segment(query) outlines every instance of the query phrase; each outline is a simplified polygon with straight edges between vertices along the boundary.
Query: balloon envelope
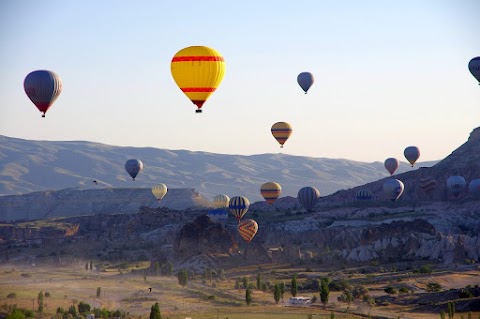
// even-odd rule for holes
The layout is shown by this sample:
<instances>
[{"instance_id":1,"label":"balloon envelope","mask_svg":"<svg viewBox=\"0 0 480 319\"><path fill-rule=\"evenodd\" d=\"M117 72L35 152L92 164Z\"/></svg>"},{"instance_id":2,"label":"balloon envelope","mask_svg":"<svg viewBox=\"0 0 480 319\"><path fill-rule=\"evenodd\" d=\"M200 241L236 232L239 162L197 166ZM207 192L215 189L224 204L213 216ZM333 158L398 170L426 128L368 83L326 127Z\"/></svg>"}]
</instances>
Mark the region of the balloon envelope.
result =
<instances>
[{"instance_id":1,"label":"balloon envelope","mask_svg":"<svg viewBox=\"0 0 480 319\"><path fill-rule=\"evenodd\" d=\"M390 178L385 181L383 185L383 190L389 200L395 201L396 200L401 196L404 190L404 183L397 179Z\"/></svg>"},{"instance_id":2,"label":"balloon envelope","mask_svg":"<svg viewBox=\"0 0 480 319\"><path fill-rule=\"evenodd\" d=\"M391 177L399 166L399 161L395 158L387 158L384 163L384 166L391 175Z\"/></svg>"},{"instance_id":3,"label":"balloon envelope","mask_svg":"<svg viewBox=\"0 0 480 319\"><path fill-rule=\"evenodd\" d=\"M298 200L305 209L309 212L311 212L316 203L317 199L321 196L319 190L314 187L304 187L298 191L297 198Z\"/></svg>"},{"instance_id":4,"label":"balloon envelope","mask_svg":"<svg viewBox=\"0 0 480 319\"><path fill-rule=\"evenodd\" d=\"M282 148L284 144L287 141L290 136L292 132L292 128L291 125L285 122L276 122L271 128L271 132L274 137L281 146Z\"/></svg>"},{"instance_id":5,"label":"balloon envelope","mask_svg":"<svg viewBox=\"0 0 480 319\"><path fill-rule=\"evenodd\" d=\"M181 50L176 53L171 62L171 73L176 83L182 91L197 107L197 112L201 113L201 109L206 100L213 94L220 84L224 76L226 67L223 56L215 49L204 46L191 46Z\"/></svg>"},{"instance_id":6,"label":"balloon envelope","mask_svg":"<svg viewBox=\"0 0 480 319\"><path fill-rule=\"evenodd\" d=\"M143 170L143 162L137 159L128 159L125 164L125 168L128 173L132 178L134 181L138 173Z\"/></svg>"},{"instance_id":7,"label":"balloon envelope","mask_svg":"<svg viewBox=\"0 0 480 319\"><path fill-rule=\"evenodd\" d=\"M281 193L281 185L275 182L267 182L262 185L260 190L262 195L268 204L273 204L279 196Z\"/></svg>"},{"instance_id":8,"label":"balloon envelope","mask_svg":"<svg viewBox=\"0 0 480 319\"><path fill-rule=\"evenodd\" d=\"M417 161L420 156L420 152L418 147L414 146L410 146L406 148L405 147L404 154L405 158L408 160L412 167L413 167L414 163Z\"/></svg>"},{"instance_id":9,"label":"balloon envelope","mask_svg":"<svg viewBox=\"0 0 480 319\"><path fill-rule=\"evenodd\" d=\"M232 214L238 222L245 214L246 214L249 208L250 203L248 199L246 197L240 196L236 196L232 198L231 198L229 202L229 209Z\"/></svg>"},{"instance_id":10,"label":"balloon envelope","mask_svg":"<svg viewBox=\"0 0 480 319\"><path fill-rule=\"evenodd\" d=\"M362 189L358 191L357 191L356 195L356 199L360 201L368 201L373 199L373 195L371 191L366 189Z\"/></svg>"},{"instance_id":11,"label":"balloon envelope","mask_svg":"<svg viewBox=\"0 0 480 319\"><path fill-rule=\"evenodd\" d=\"M59 96L62 90L62 82L59 76L54 72L46 70L39 70L31 72L27 75L24 81L24 88L25 92L29 98L39 110L39 111L43 113L42 117L45 117L45 114Z\"/></svg>"},{"instance_id":12,"label":"balloon envelope","mask_svg":"<svg viewBox=\"0 0 480 319\"><path fill-rule=\"evenodd\" d=\"M437 181L432 177L424 177L426 178L421 178L419 182L419 187L420 185L421 190L427 194L431 194L435 189L437 185Z\"/></svg>"},{"instance_id":13,"label":"balloon envelope","mask_svg":"<svg viewBox=\"0 0 480 319\"><path fill-rule=\"evenodd\" d=\"M228 213L225 209L219 208L220 209L209 210L207 214L207 215L213 223L220 223L224 228L228 220Z\"/></svg>"},{"instance_id":14,"label":"balloon envelope","mask_svg":"<svg viewBox=\"0 0 480 319\"><path fill-rule=\"evenodd\" d=\"M458 197L463 191L465 187L466 183L465 179L461 176L451 176L447 179L446 184L447 188L454 197Z\"/></svg>"},{"instance_id":15,"label":"balloon envelope","mask_svg":"<svg viewBox=\"0 0 480 319\"><path fill-rule=\"evenodd\" d=\"M480 85L480 57L475 57L470 61L468 66L471 73L477 80L479 83Z\"/></svg>"},{"instance_id":16,"label":"balloon envelope","mask_svg":"<svg viewBox=\"0 0 480 319\"><path fill-rule=\"evenodd\" d=\"M230 199L228 195L223 194L219 194L214 197L214 207L217 208L228 208L229 203Z\"/></svg>"},{"instance_id":17,"label":"balloon envelope","mask_svg":"<svg viewBox=\"0 0 480 319\"><path fill-rule=\"evenodd\" d=\"M473 179L469 184L469 194L473 196L473 197L480 198L480 179Z\"/></svg>"},{"instance_id":18,"label":"balloon envelope","mask_svg":"<svg viewBox=\"0 0 480 319\"><path fill-rule=\"evenodd\" d=\"M152 188L152 192L155 197L159 200L163 199L163 198L166 194L168 190L167 186L165 184L159 183L161 184L154 185Z\"/></svg>"},{"instance_id":19,"label":"balloon envelope","mask_svg":"<svg viewBox=\"0 0 480 319\"><path fill-rule=\"evenodd\" d=\"M314 82L314 78L312 73L308 72L301 72L297 77L297 81L298 83L305 93L305 95Z\"/></svg>"},{"instance_id":20,"label":"balloon envelope","mask_svg":"<svg viewBox=\"0 0 480 319\"><path fill-rule=\"evenodd\" d=\"M252 240L258 231L258 225L256 221L252 219L245 219L238 224L238 230L241 237L248 243Z\"/></svg>"}]
</instances>

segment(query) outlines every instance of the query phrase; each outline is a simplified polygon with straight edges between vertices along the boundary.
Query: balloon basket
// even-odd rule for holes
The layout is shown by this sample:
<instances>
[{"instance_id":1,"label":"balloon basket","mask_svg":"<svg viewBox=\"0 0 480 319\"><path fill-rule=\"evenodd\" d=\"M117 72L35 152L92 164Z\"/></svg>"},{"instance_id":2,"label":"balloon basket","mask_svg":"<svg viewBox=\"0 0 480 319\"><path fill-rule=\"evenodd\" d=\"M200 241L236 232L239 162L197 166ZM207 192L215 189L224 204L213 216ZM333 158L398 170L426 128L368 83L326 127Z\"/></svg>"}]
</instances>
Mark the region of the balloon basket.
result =
<instances>
[{"instance_id":1,"label":"balloon basket","mask_svg":"<svg viewBox=\"0 0 480 319\"><path fill-rule=\"evenodd\" d=\"M202 110L200 109L195 110L196 113L202 113Z\"/></svg>"}]
</instances>

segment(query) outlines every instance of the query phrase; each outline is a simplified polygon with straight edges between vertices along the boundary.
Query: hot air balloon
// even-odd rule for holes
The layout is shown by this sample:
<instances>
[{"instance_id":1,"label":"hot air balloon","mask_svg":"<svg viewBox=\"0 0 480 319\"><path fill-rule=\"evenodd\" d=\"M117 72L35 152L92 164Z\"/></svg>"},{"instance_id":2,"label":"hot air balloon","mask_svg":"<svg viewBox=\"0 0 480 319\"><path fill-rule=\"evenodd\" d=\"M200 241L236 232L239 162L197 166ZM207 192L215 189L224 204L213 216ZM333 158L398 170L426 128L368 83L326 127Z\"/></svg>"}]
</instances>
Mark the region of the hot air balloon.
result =
<instances>
[{"instance_id":1,"label":"hot air balloon","mask_svg":"<svg viewBox=\"0 0 480 319\"><path fill-rule=\"evenodd\" d=\"M292 128L291 125L285 122L278 122L272 125L271 132L274 137L280 145L282 149L284 144L290 136L292 132Z\"/></svg>"},{"instance_id":2,"label":"hot air balloon","mask_svg":"<svg viewBox=\"0 0 480 319\"><path fill-rule=\"evenodd\" d=\"M480 57L475 57L470 61L468 66L470 71L472 75L476 78L480 86Z\"/></svg>"},{"instance_id":3,"label":"hot air balloon","mask_svg":"<svg viewBox=\"0 0 480 319\"><path fill-rule=\"evenodd\" d=\"M298 191L297 198L298 200L305 209L309 212L311 212L316 203L317 199L321 196L319 190L314 187L304 187Z\"/></svg>"},{"instance_id":4,"label":"hot air balloon","mask_svg":"<svg viewBox=\"0 0 480 319\"><path fill-rule=\"evenodd\" d=\"M208 211L207 215L213 223L220 223L224 228L228 220L228 213L225 209L219 208L220 209L216 209L210 210Z\"/></svg>"},{"instance_id":5,"label":"hot air balloon","mask_svg":"<svg viewBox=\"0 0 480 319\"><path fill-rule=\"evenodd\" d=\"M59 76L54 72L46 70L38 70L32 72L27 75L24 81L24 90L29 98L42 113L42 117L45 117L45 114L59 96L62 90L62 82Z\"/></svg>"},{"instance_id":6,"label":"hot air balloon","mask_svg":"<svg viewBox=\"0 0 480 319\"><path fill-rule=\"evenodd\" d=\"M455 198L459 196L461 194L465 187L466 183L465 179L461 176L451 176L447 179L446 184L447 188Z\"/></svg>"},{"instance_id":7,"label":"hot air balloon","mask_svg":"<svg viewBox=\"0 0 480 319\"><path fill-rule=\"evenodd\" d=\"M171 62L171 73L176 83L183 92L197 107L196 113L202 113L201 109L204 103L219 86L224 76L226 67L224 59L222 55L214 49L204 46L191 46L181 50L176 53Z\"/></svg>"},{"instance_id":8,"label":"hot air balloon","mask_svg":"<svg viewBox=\"0 0 480 319\"><path fill-rule=\"evenodd\" d=\"M252 219L245 219L238 224L238 231L241 237L248 243L253 239L256 234L258 230L258 225L256 221Z\"/></svg>"},{"instance_id":9,"label":"hot air balloon","mask_svg":"<svg viewBox=\"0 0 480 319\"><path fill-rule=\"evenodd\" d=\"M394 173L399 166L399 161L395 158L387 158L384 163L384 165L388 172L393 176Z\"/></svg>"},{"instance_id":10,"label":"hot air balloon","mask_svg":"<svg viewBox=\"0 0 480 319\"><path fill-rule=\"evenodd\" d=\"M473 197L480 198L480 179L473 179L469 184L469 194L473 196Z\"/></svg>"},{"instance_id":11,"label":"hot air balloon","mask_svg":"<svg viewBox=\"0 0 480 319\"><path fill-rule=\"evenodd\" d=\"M275 182L267 182L262 185L260 190L262 195L268 204L273 204L279 196L281 193L281 185Z\"/></svg>"},{"instance_id":12,"label":"hot air balloon","mask_svg":"<svg viewBox=\"0 0 480 319\"><path fill-rule=\"evenodd\" d=\"M132 178L134 181L135 179L135 178L138 174L140 172L143 170L143 164L140 160L136 159L129 159L125 164L125 168L126 170Z\"/></svg>"},{"instance_id":13,"label":"hot air balloon","mask_svg":"<svg viewBox=\"0 0 480 319\"><path fill-rule=\"evenodd\" d=\"M229 196L228 196L224 194L219 194L214 197L214 207L217 208L228 208L228 205L230 200Z\"/></svg>"},{"instance_id":14,"label":"hot air balloon","mask_svg":"<svg viewBox=\"0 0 480 319\"><path fill-rule=\"evenodd\" d=\"M297 77L297 81L301 88L304 90L305 94L307 94L307 92L314 82L314 78L311 72L301 72Z\"/></svg>"},{"instance_id":15,"label":"hot air balloon","mask_svg":"<svg viewBox=\"0 0 480 319\"><path fill-rule=\"evenodd\" d=\"M418 147L414 146L410 146L406 148L405 147L404 154L405 158L408 160L412 167L413 167L415 162L417 161L420 156L420 152Z\"/></svg>"},{"instance_id":16,"label":"hot air balloon","mask_svg":"<svg viewBox=\"0 0 480 319\"><path fill-rule=\"evenodd\" d=\"M424 177L426 178L421 178L419 182L419 187L420 185L421 190L427 194L431 194L435 189L437 185L437 181L432 177Z\"/></svg>"},{"instance_id":17,"label":"hot air balloon","mask_svg":"<svg viewBox=\"0 0 480 319\"><path fill-rule=\"evenodd\" d=\"M153 195L157 198L158 201L162 200L162 199L166 194L168 190L167 186L165 184L161 183L159 184L157 184L152 187L152 191Z\"/></svg>"},{"instance_id":18,"label":"hot air balloon","mask_svg":"<svg viewBox=\"0 0 480 319\"><path fill-rule=\"evenodd\" d=\"M356 199L359 201L369 201L373 199L373 195L371 191L366 189L360 189L356 194Z\"/></svg>"},{"instance_id":19,"label":"hot air balloon","mask_svg":"<svg viewBox=\"0 0 480 319\"><path fill-rule=\"evenodd\" d=\"M389 178L384 182L383 186L383 190L389 200L393 201L397 200L402 194L404 190L404 183L397 179Z\"/></svg>"},{"instance_id":20,"label":"hot air balloon","mask_svg":"<svg viewBox=\"0 0 480 319\"><path fill-rule=\"evenodd\" d=\"M246 214L249 208L250 203L248 199L245 197L241 196L237 196L232 198L231 198L229 202L229 209L232 214L238 222L245 214Z\"/></svg>"}]
</instances>

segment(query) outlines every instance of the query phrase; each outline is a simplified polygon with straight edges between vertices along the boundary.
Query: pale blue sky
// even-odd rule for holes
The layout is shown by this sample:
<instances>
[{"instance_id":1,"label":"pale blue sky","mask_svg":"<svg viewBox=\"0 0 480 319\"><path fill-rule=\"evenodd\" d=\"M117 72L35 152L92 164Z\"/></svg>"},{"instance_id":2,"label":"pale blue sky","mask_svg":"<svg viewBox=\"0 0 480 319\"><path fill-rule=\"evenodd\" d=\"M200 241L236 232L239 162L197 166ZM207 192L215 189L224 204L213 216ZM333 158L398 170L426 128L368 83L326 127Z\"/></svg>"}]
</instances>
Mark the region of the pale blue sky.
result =
<instances>
[{"instance_id":1,"label":"pale blue sky","mask_svg":"<svg viewBox=\"0 0 480 319\"><path fill-rule=\"evenodd\" d=\"M389 156L403 159L403 149L412 144L421 148L421 160L441 159L467 140L471 130L480 125L480 87L466 67L470 59L480 55L480 0L336 1L101 1L1 0L0 8L0 134L19 138L45 140L84 140L116 145L143 146L171 149L185 149L230 154L278 153L280 149L270 132L271 125L278 121L288 121L293 127L293 133L282 152L294 155L349 159L363 161L382 161ZM170 74L170 60L178 50L191 45L209 45L224 55L227 65L226 75L220 87L204 105L202 114L195 114L195 107L177 87ZM23 92L23 80L28 73L37 69L47 69L58 73L63 81L63 92L44 118ZM296 82L296 76L303 71L313 72L316 82L306 96Z\"/></svg>"}]
</instances>

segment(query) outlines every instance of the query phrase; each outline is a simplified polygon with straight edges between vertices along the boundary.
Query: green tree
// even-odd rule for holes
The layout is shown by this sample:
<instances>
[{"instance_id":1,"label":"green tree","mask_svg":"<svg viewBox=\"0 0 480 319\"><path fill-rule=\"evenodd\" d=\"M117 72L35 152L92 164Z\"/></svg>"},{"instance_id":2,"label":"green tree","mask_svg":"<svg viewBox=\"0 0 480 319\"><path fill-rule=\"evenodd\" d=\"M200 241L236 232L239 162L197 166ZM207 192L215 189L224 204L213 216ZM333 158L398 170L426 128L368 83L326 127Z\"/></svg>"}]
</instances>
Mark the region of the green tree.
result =
<instances>
[{"instance_id":1,"label":"green tree","mask_svg":"<svg viewBox=\"0 0 480 319\"><path fill-rule=\"evenodd\" d=\"M252 301L252 292L250 288L247 288L246 291L246 295L245 300L247 305L250 305Z\"/></svg>"},{"instance_id":2,"label":"green tree","mask_svg":"<svg viewBox=\"0 0 480 319\"><path fill-rule=\"evenodd\" d=\"M283 301L285 290L286 292L286 286L284 282L281 282L279 285L280 290L281 294L281 298Z\"/></svg>"},{"instance_id":3,"label":"green tree","mask_svg":"<svg viewBox=\"0 0 480 319\"><path fill-rule=\"evenodd\" d=\"M248 288L248 281L246 277L245 276L242 278L243 288Z\"/></svg>"},{"instance_id":4,"label":"green tree","mask_svg":"<svg viewBox=\"0 0 480 319\"><path fill-rule=\"evenodd\" d=\"M171 262L167 262L166 267L166 271L168 276L171 276L173 273L173 268L174 268L172 263Z\"/></svg>"},{"instance_id":5,"label":"green tree","mask_svg":"<svg viewBox=\"0 0 480 319\"><path fill-rule=\"evenodd\" d=\"M99 298L101 297L101 287L97 287L96 293L96 297Z\"/></svg>"},{"instance_id":6,"label":"green tree","mask_svg":"<svg viewBox=\"0 0 480 319\"><path fill-rule=\"evenodd\" d=\"M332 310L330 314L330 319L335 319L335 314Z\"/></svg>"},{"instance_id":7,"label":"green tree","mask_svg":"<svg viewBox=\"0 0 480 319\"><path fill-rule=\"evenodd\" d=\"M294 298L296 296L298 291L297 281L297 277L295 274L292 278L291 283L291 293Z\"/></svg>"},{"instance_id":8,"label":"green tree","mask_svg":"<svg viewBox=\"0 0 480 319\"><path fill-rule=\"evenodd\" d=\"M446 317L445 318L445 313L446 312L442 311L440 313L440 319L445 319Z\"/></svg>"},{"instance_id":9,"label":"green tree","mask_svg":"<svg viewBox=\"0 0 480 319\"><path fill-rule=\"evenodd\" d=\"M37 300L38 308L38 312L43 312L43 310L44 304L43 306L44 296L43 291L41 291L38 293Z\"/></svg>"},{"instance_id":10,"label":"green tree","mask_svg":"<svg viewBox=\"0 0 480 319\"><path fill-rule=\"evenodd\" d=\"M24 312L19 309L15 309L4 318L6 319L25 319L25 315Z\"/></svg>"},{"instance_id":11,"label":"green tree","mask_svg":"<svg viewBox=\"0 0 480 319\"><path fill-rule=\"evenodd\" d=\"M320 298L323 304L325 305L328 303L329 297L329 278L323 278L321 279L320 290Z\"/></svg>"},{"instance_id":12,"label":"green tree","mask_svg":"<svg viewBox=\"0 0 480 319\"><path fill-rule=\"evenodd\" d=\"M256 286L258 290L260 290L262 286L261 274L259 273L258 273L256 278L256 282L257 286Z\"/></svg>"},{"instance_id":13,"label":"green tree","mask_svg":"<svg viewBox=\"0 0 480 319\"><path fill-rule=\"evenodd\" d=\"M72 315L75 318L76 317L78 313L77 314L77 310L75 306L76 305L71 305L69 308L68 313Z\"/></svg>"},{"instance_id":14,"label":"green tree","mask_svg":"<svg viewBox=\"0 0 480 319\"><path fill-rule=\"evenodd\" d=\"M159 305L157 301L154 305L152 305L150 314L149 319L161 319L161 315Z\"/></svg>"},{"instance_id":15,"label":"green tree","mask_svg":"<svg viewBox=\"0 0 480 319\"><path fill-rule=\"evenodd\" d=\"M186 286L188 282L188 274L187 270L183 269L181 269L178 273L177 278L178 276L178 281L181 286Z\"/></svg>"},{"instance_id":16,"label":"green tree","mask_svg":"<svg viewBox=\"0 0 480 319\"><path fill-rule=\"evenodd\" d=\"M453 319L455 314L455 303L451 301L450 301L447 303L447 307L448 311L447 309L448 317L449 319Z\"/></svg>"},{"instance_id":17,"label":"green tree","mask_svg":"<svg viewBox=\"0 0 480 319\"><path fill-rule=\"evenodd\" d=\"M86 315L89 311L90 313L91 307L88 303L86 303L82 302L84 301L80 301L80 302L77 307L78 307L78 312L83 315Z\"/></svg>"},{"instance_id":18,"label":"green tree","mask_svg":"<svg viewBox=\"0 0 480 319\"><path fill-rule=\"evenodd\" d=\"M88 271L89 269L89 263L87 262L85 266L85 270Z\"/></svg>"},{"instance_id":19,"label":"green tree","mask_svg":"<svg viewBox=\"0 0 480 319\"><path fill-rule=\"evenodd\" d=\"M92 272L93 268L93 261L90 261L90 269Z\"/></svg>"},{"instance_id":20,"label":"green tree","mask_svg":"<svg viewBox=\"0 0 480 319\"><path fill-rule=\"evenodd\" d=\"M154 267L155 275L157 275L157 277L160 273L160 265L158 261L154 263Z\"/></svg>"},{"instance_id":21,"label":"green tree","mask_svg":"<svg viewBox=\"0 0 480 319\"><path fill-rule=\"evenodd\" d=\"M280 288L278 284L275 284L274 287L274 297L275 303L277 303L278 304L281 298L281 292Z\"/></svg>"}]
</instances>

